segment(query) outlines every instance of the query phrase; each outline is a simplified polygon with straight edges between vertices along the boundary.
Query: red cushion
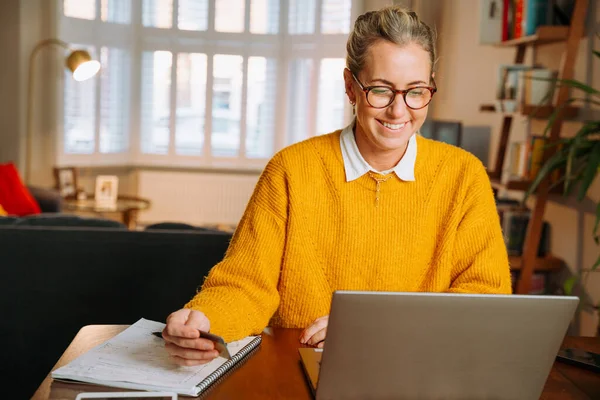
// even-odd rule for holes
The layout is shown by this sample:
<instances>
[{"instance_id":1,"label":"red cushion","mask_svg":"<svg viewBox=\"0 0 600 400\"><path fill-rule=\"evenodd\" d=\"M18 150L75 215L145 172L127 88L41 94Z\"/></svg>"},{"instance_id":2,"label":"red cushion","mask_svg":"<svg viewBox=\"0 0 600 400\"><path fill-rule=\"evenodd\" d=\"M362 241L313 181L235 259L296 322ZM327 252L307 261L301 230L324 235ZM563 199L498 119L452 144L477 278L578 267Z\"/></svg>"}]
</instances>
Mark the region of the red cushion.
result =
<instances>
[{"instance_id":1,"label":"red cushion","mask_svg":"<svg viewBox=\"0 0 600 400\"><path fill-rule=\"evenodd\" d=\"M38 204L29 191L23 184L20 178L17 170L13 163L0 164L0 203L9 215L14 215L21 216L35 214L40 214L41 210Z\"/></svg>"}]
</instances>

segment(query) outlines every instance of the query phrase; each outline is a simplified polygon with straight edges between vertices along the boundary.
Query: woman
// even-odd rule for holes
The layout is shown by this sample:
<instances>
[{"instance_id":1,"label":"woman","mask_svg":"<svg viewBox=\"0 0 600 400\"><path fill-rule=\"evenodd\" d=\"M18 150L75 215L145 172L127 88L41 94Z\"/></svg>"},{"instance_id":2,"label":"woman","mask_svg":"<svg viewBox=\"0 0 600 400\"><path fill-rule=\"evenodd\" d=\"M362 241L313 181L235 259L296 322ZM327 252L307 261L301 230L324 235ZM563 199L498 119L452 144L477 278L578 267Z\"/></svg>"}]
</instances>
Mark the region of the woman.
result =
<instances>
[{"instance_id":1,"label":"woman","mask_svg":"<svg viewBox=\"0 0 600 400\"><path fill-rule=\"evenodd\" d=\"M325 338L331 297L333 290L418 291L433 292L511 293L508 261L490 184L484 167L476 158L463 150L418 136L435 89L433 68L436 60L433 31L414 14L397 7L389 7L379 11L366 13L357 19L347 45L347 67L344 71L346 93L355 110L356 120L347 128L290 146L274 156L263 172L223 261L212 269L200 292L182 309L170 315L164 333L167 349L176 362L183 365L202 364L218 356L211 342L200 338L197 329L210 330L228 341L259 333L268 325L304 329L299 342L322 347Z\"/></svg>"}]
</instances>

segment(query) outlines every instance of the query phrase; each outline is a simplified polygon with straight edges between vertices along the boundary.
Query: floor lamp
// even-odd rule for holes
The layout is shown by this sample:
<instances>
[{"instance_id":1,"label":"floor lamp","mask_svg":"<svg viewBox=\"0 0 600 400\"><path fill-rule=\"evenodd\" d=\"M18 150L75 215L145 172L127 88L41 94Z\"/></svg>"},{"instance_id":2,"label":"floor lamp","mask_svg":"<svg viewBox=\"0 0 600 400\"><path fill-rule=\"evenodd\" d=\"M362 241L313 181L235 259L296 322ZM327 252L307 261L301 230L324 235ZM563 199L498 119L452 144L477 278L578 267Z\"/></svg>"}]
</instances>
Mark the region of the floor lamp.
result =
<instances>
[{"instance_id":1,"label":"floor lamp","mask_svg":"<svg viewBox=\"0 0 600 400\"><path fill-rule=\"evenodd\" d=\"M35 58L41 49L50 46L57 46L70 52L66 60L66 67L73 73L73 78L77 81L83 81L92 77L100 70L100 63L92 59L89 53L85 50L72 50L66 42L56 39L47 39L38 43L32 52L29 61L28 92L27 102L26 131L25 178L25 183L30 183L31 176L32 152L32 126L34 83L34 64Z\"/></svg>"}]
</instances>

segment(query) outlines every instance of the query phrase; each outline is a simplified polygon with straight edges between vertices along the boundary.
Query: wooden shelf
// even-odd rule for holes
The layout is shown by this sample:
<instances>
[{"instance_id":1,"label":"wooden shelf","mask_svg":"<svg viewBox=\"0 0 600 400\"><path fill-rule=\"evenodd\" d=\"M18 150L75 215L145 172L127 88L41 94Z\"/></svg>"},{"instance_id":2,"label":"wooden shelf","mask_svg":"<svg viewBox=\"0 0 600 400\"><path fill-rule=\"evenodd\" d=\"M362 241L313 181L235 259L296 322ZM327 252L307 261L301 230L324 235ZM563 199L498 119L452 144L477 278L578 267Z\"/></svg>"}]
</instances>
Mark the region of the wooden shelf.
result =
<instances>
[{"instance_id":1,"label":"wooden shelf","mask_svg":"<svg viewBox=\"0 0 600 400\"><path fill-rule=\"evenodd\" d=\"M490 179L491 184L494 189L503 190L526 191L529 187L531 185L531 181L527 180L510 180L506 183L502 183L499 179L492 177ZM550 193L557 194L563 194L563 187L564 186L560 185L555 187L550 190Z\"/></svg>"},{"instance_id":2,"label":"wooden shelf","mask_svg":"<svg viewBox=\"0 0 600 400\"><path fill-rule=\"evenodd\" d=\"M495 44L497 47L511 47L529 45L540 45L561 42L566 41L568 36L569 26L541 26L536 29L536 34L522 37L505 41Z\"/></svg>"},{"instance_id":3,"label":"wooden shelf","mask_svg":"<svg viewBox=\"0 0 600 400\"><path fill-rule=\"evenodd\" d=\"M480 111L485 112L499 112L506 116L520 115L527 116L538 119L546 119L550 117L555 110L554 106L523 105L520 110L518 110L514 113L499 111L494 104L482 104L480 107ZM578 115L580 109L576 107L565 107L563 110L563 118L568 120L571 119L575 119Z\"/></svg>"},{"instance_id":4,"label":"wooden shelf","mask_svg":"<svg viewBox=\"0 0 600 400\"><path fill-rule=\"evenodd\" d=\"M534 266L534 272L547 272L560 270L564 266L564 262L562 259L550 255L540 258L536 258ZM522 257L518 256L509 256L509 262L511 271L520 271L522 267L523 262Z\"/></svg>"}]
</instances>

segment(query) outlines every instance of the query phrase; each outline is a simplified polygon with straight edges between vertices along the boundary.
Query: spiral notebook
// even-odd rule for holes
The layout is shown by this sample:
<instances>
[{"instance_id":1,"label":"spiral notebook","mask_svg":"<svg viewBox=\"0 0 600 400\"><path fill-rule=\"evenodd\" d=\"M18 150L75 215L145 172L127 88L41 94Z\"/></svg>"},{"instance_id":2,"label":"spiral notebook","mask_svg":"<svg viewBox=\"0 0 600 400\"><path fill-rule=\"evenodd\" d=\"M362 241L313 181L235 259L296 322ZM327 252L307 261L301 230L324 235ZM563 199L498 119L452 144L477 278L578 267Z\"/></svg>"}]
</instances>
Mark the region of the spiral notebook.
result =
<instances>
[{"instance_id":1,"label":"spiral notebook","mask_svg":"<svg viewBox=\"0 0 600 400\"><path fill-rule=\"evenodd\" d=\"M204 365L191 367L180 367L171 362L165 349L163 339L153 336L152 332L161 331L166 324L148 320L142 318L121 333L77 358L68 364L50 373L53 379L70 382L82 382L120 388L154 391L169 391L185 395L197 396L238 366L257 349L261 342L261 336L249 336L241 340L228 343L227 347L232 357L229 361L221 356Z\"/></svg>"}]
</instances>

